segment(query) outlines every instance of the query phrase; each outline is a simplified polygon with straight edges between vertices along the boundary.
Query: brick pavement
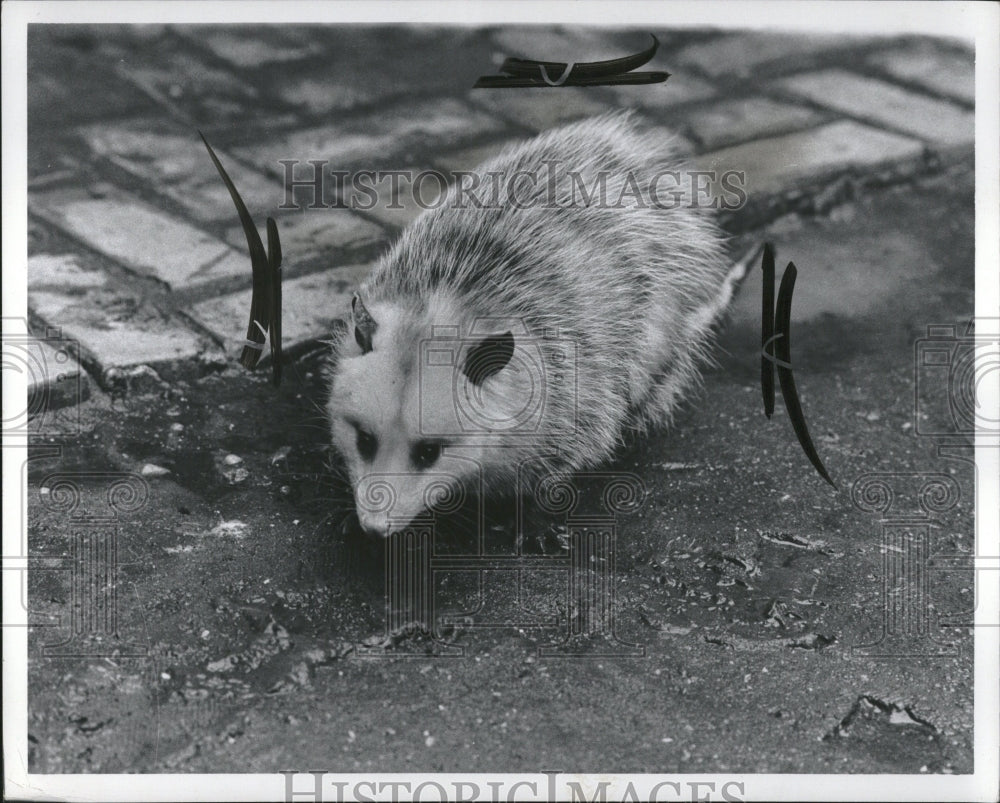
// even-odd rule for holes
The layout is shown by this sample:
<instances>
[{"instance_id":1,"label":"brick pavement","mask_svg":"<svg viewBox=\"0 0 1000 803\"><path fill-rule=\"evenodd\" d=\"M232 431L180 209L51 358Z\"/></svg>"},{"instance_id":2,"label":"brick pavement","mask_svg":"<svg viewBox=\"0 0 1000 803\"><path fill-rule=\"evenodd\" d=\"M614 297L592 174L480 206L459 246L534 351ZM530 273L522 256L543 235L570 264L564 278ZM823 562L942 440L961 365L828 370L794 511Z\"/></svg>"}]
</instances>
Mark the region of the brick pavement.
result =
<instances>
[{"instance_id":1,"label":"brick pavement","mask_svg":"<svg viewBox=\"0 0 1000 803\"><path fill-rule=\"evenodd\" d=\"M272 214L281 228L287 279L284 310L286 346L293 352L325 337L347 307L348 294L383 247L419 212L404 182L398 208L277 210L285 197L280 159L328 159L330 169L469 169L506 143L566 121L621 107L635 107L654 122L679 132L704 169L746 170L750 201L723 221L734 232L757 227L790 211L823 211L845 193L855 194L869 184L903 182L953 161L973 159L973 54L955 42L918 38L883 39L704 31L656 31L662 47L649 68L672 72L668 83L649 87L533 90L471 90L472 82L507 56L605 59L639 49L646 32L575 28L433 29L324 29L314 26L223 28L209 26L47 27L29 32L29 212L33 229L28 262L30 323L40 337L49 326L78 341L85 375L106 388L108 372L148 366L163 376L196 374L236 356L245 331L249 294L249 260L230 200L196 136L197 127L207 132L259 224ZM60 368L33 378L35 392L54 388ZM394 58L366 60L377 42ZM52 403L75 397L51 392Z\"/></svg>"}]
</instances>

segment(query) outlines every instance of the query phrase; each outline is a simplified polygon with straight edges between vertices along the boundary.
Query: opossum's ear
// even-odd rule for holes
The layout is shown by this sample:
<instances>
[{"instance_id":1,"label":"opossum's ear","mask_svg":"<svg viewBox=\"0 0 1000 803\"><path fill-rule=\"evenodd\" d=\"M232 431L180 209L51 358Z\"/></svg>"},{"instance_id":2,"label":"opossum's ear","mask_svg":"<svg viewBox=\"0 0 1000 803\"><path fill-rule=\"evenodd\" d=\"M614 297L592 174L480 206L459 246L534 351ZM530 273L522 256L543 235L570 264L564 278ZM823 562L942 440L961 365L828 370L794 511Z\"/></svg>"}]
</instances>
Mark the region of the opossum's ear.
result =
<instances>
[{"instance_id":1,"label":"opossum's ear","mask_svg":"<svg viewBox=\"0 0 1000 803\"><path fill-rule=\"evenodd\" d=\"M372 350L372 339L378 325L364 305L359 295L355 293L352 300L352 310L354 321L354 333L356 341L361 348L364 355Z\"/></svg>"},{"instance_id":2,"label":"opossum's ear","mask_svg":"<svg viewBox=\"0 0 1000 803\"><path fill-rule=\"evenodd\" d=\"M509 362L514 352L514 338L510 330L503 334L485 338L468 351L463 367L463 372L475 386L481 385L483 381L503 369Z\"/></svg>"}]
</instances>

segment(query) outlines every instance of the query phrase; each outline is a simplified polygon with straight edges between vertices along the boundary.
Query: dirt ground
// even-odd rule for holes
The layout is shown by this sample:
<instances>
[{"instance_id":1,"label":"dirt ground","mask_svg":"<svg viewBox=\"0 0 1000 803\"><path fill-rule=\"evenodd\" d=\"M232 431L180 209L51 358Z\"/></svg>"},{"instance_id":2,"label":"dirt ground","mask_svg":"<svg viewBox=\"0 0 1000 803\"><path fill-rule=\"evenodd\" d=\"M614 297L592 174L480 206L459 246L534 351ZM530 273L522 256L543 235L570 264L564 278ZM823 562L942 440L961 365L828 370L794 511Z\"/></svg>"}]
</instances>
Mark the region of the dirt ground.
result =
<instances>
[{"instance_id":1,"label":"dirt ground","mask_svg":"<svg viewBox=\"0 0 1000 803\"><path fill-rule=\"evenodd\" d=\"M350 498L329 470L318 354L295 363L280 390L235 366L195 381L136 386L118 398L94 397L83 408L84 435L54 458L36 441L29 475L30 551L41 558L30 584L30 759L32 772L254 772L314 768L336 771L458 771L967 773L973 769L973 646L970 628L938 628L936 615L958 615L973 608L971 571L930 571L926 596L931 632L883 640L886 588L881 517L851 501L859 477L874 472L947 474L962 492L956 505L933 515L930 555L973 552L973 468L966 460L937 453L938 441L918 436L914 423L914 345L929 324L965 322L974 310L972 173L960 169L837 207L827 218L785 218L749 239L773 238L781 266L793 259L800 270L794 305L792 353L806 420L840 491L828 487L807 464L779 400L773 420L764 418L759 387L759 272L749 278L722 333L700 397L685 408L671 431L635 441L608 470L634 473L646 484L641 509L618 518L613 587L614 626L590 636L568 636L576 612L567 593L566 550L556 521L532 514L523 533L524 570L444 568L435 575L433 632L388 626L382 545L359 538L349 527ZM147 469L148 500L103 528L117 532L117 633L67 639L73 606L82 598L67 567L75 541L90 532L55 503L51 475L65 472L137 471L149 464L170 473ZM495 504L488 510L487 553L509 556L517 540L510 510ZM442 522L437 554L462 558L473 540L460 519ZM85 478L83 506L100 503L107 482ZM944 385L919 391L944 397Z\"/></svg>"}]
</instances>

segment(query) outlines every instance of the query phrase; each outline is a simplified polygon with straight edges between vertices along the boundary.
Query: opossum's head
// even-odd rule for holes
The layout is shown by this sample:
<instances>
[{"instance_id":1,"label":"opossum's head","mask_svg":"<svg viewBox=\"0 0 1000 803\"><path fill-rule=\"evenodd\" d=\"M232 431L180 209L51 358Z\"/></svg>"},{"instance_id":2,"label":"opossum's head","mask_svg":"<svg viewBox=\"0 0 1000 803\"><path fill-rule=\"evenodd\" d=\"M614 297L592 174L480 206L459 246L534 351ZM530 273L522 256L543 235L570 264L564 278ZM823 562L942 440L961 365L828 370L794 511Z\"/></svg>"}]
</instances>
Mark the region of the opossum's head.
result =
<instances>
[{"instance_id":1,"label":"opossum's head","mask_svg":"<svg viewBox=\"0 0 1000 803\"><path fill-rule=\"evenodd\" d=\"M359 522L364 530L384 536L447 499L475 490L479 479L496 471L505 451L484 443L483 430L469 427L462 417L462 401L473 396L488 420L504 421L521 394L520 379L508 366L517 346L510 330L464 337L470 331L452 302L433 296L422 300L417 307L375 300L367 301L356 295L352 305L352 318L339 346L332 376L328 409L333 443L344 460L353 488ZM455 335L441 337L441 330Z\"/></svg>"}]
</instances>

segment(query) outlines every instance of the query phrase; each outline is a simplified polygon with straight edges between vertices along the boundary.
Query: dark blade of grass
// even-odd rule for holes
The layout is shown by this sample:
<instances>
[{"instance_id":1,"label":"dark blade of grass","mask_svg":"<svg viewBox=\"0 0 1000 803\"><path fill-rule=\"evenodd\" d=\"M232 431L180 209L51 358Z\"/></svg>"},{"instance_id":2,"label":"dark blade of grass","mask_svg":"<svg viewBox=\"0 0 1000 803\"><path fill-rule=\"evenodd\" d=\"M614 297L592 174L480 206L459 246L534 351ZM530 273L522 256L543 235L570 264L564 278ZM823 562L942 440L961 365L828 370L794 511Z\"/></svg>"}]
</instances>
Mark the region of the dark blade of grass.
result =
<instances>
[{"instance_id":1,"label":"dark blade of grass","mask_svg":"<svg viewBox=\"0 0 1000 803\"><path fill-rule=\"evenodd\" d=\"M272 305L270 317L270 336L272 363L272 378L275 386L280 385L282 374L282 274L281 267L282 255L280 241L277 226L273 218L267 217L268 252L267 256L269 268L271 272L271 293Z\"/></svg>"},{"instance_id":2,"label":"dark blade of grass","mask_svg":"<svg viewBox=\"0 0 1000 803\"><path fill-rule=\"evenodd\" d=\"M772 341L774 333L774 296L775 274L775 252L771 243L765 243L762 264L763 275L761 352L761 384L765 414L770 420L774 410L775 398L774 375L774 365L767 355L774 356L774 345Z\"/></svg>"},{"instance_id":3,"label":"dark blade of grass","mask_svg":"<svg viewBox=\"0 0 1000 803\"><path fill-rule=\"evenodd\" d=\"M806 455L821 476L835 489L840 490L826 470L815 448L808 431L797 392L791 367L790 338L790 321L792 297L797 271L794 265L790 261L783 276L779 290L775 323L779 336L775 341L775 355L777 359L777 372L784 402L797 437Z\"/></svg>"},{"instance_id":4,"label":"dark blade of grass","mask_svg":"<svg viewBox=\"0 0 1000 803\"><path fill-rule=\"evenodd\" d=\"M248 245L251 261L253 290L247 336L247 340L263 346L270 326L270 273L267 256L262 242L251 217L239 193L204 135L199 131L200 136L235 205ZM244 346L239 361L248 369L255 368L262 354L262 349L256 349L250 346Z\"/></svg>"},{"instance_id":5,"label":"dark blade of grass","mask_svg":"<svg viewBox=\"0 0 1000 803\"><path fill-rule=\"evenodd\" d=\"M667 72L636 72L613 77L578 78L573 74L562 86L606 86L629 85L642 85L665 82L671 74ZM474 83L474 88L561 88L547 83L540 77L527 78L500 76L482 76Z\"/></svg>"}]
</instances>

